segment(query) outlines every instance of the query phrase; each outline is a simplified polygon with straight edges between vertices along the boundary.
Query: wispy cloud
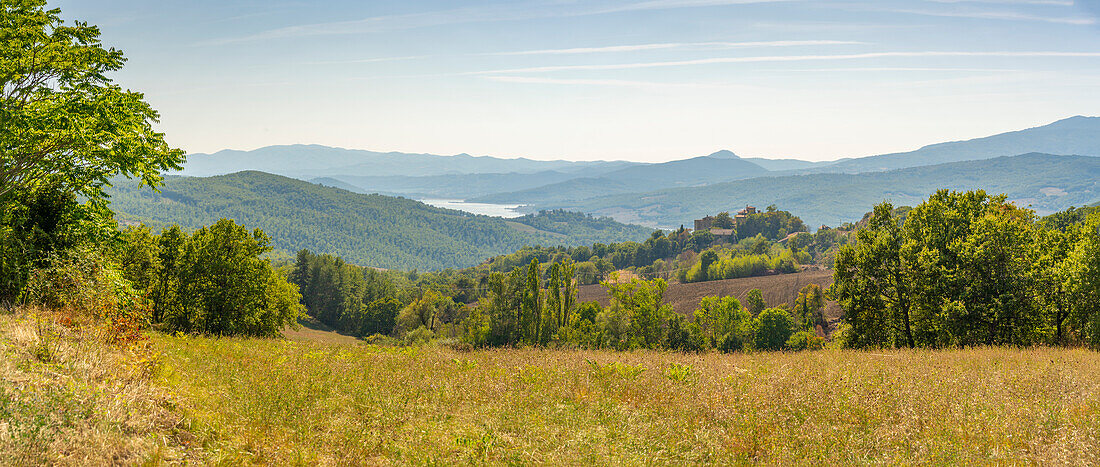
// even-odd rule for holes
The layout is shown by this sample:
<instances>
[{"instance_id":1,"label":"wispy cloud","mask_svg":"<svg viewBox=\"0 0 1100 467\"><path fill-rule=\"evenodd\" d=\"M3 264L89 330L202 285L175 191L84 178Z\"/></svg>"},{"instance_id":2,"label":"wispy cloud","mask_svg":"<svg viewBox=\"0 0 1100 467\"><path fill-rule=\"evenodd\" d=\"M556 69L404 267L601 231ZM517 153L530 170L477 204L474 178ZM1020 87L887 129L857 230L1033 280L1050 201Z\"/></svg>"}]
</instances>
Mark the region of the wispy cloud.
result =
<instances>
[{"instance_id":1,"label":"wispy cloud","mask_svg":"<svg viewBox=\"0 0 1100 467\"><path fill-rule=\"evenodd\" d=\"M949 72L968 73L1002 73L1017 72L1022 70L1017 69L1001 68L964 68L942 67L827 67L823 68L784 69L775 71L790 72L809 72L813 73L830 72L842 72L846 73L855 72L928 72L945 73Z\"/></svg>"},{"instance_id":2,"label":"wispy cloud","mask_svg":"<svg viewBox=\"0 0 1100 467\"><path fill-rule=\"evenodd\" d=\"M466 74L494 74L527 73L590 70L619 70L735 63L822 61L852 60L906 57L1011 57L1018 58L1041 57L1078 58L1100 58L1100 52L1024 51L917 51L915 52L879 52L851 54L799 55L773 56L722 57L688 60L610 64L564 65L531 67L471 72Z\"/></svg>"},{"instance_id":3,"label":"wispy cloud","mask_svg":"<svg viewBox=\"0 0 1100 467\"><path fill-rule=\"evenodd\" d=\"M979 19L1033 21L1074 25L1092 25L1097 24L1096 18L1082 17L1052 16L1037 15L1013 11L941 11L910 9L896 9L889 12L897 13L941 17L968 18Z\"/></svg>"},{"instance_id":4,"label":"wispy cloud","mask_svg":"<svg viewBox=\"0 0 1100 467\"><path fill-rule=\"evenodd\" d=\"M979 3L992 4L1015 5L1041 5L1064 6L1074 6L1074 0L923 0L927 2L956 4L954 3Z\"/></svg>"},{"instance_id":5,"label":"wispy cloud","mask_svg":"<svg viewBox=\"0 0 1100 467\"><path fill-rule=\"evenodd\" d=\"M384 57L357 59L341 60L321 61L303 62L302 65L334 65L351 64L374 63L415 60L428 58L431 56L425 55L419 55L417 56L406 56Z\"/></svg>"},{"instance_id":6,"label":"wispy cloud","mask_svg":"<svg viewBox=\"0 0 1100 467\"><path fill-rule=\"evenodd\" d=\"M817 46L826 45L857 45L866 43L855 41L820 40L804 40L802 41L763 41L741 42L699 42L677 43L659 43L615 46L533 50L489 53L488 55L557 55L603 53L626 52L675 49L694 49L707 50L764 47Z\"/></svg>"},{"instance_id":7,"label":"wispy cloud","mask_svg":"<svg viewBox=\"0 0 1100 467\"><path fill-rule=\"evenodd\" d=\"M353 20L327 22L297 25L273 29L245 36L216 39L202 42L197 45L222 45L234 43L301 37L377 33L396 30L469 23L511 21L543 18L589 16L632 11L655 10L793 2L802 0L652 0L641 2L633 2L592 7L579 3L575 5L549 4L515 4L460 8L407 14L377 16Z\"/></svg>"},{"instance_id":8,"label":"wispy cloud","mask_svg":"<svg viewBox=\"0 0 1100 467\"><path fill-rule=\"evenodd\" d=\"M587 14L601 14L619 12L653 10L722 6L759 4L789 2L798 0L653 0L641 2L631 3L594 10Z\"/></svg>"},{"instance_id":9,"label":"wispy cloud","mask_svg":"<svg viewBox=\"0 0 1100 467\"><path fill-rule=\"evenodd\" d=\"M657 89L673 89L678 88L701 89L732 89L746 91L758 91L764 88L753 86L713 83L675 82L677 83L610 79L575 79L521 76L486 76L485 78L493 81L509 83L553 85L584 86L600 86Z\"/></svg>"}]
</instances>

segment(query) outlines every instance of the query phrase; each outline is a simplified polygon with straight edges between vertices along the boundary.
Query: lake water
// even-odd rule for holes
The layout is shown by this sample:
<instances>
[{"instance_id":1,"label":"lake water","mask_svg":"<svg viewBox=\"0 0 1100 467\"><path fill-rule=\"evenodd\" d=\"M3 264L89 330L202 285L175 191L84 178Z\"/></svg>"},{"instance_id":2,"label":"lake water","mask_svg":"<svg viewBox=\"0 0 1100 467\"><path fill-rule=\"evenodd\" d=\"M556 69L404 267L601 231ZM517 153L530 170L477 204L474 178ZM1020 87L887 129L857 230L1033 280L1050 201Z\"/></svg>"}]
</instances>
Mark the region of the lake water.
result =
<instances>
[{"instance_id":1,"label":"lake water","mask_svg":"<svg viewBox=\"0 0 1100 467\"><path fill-rule=\"evenodd\" d=\"M435 207L458 210L475 214L507 218L513 218L522 216L523 214L515 211L522 205L512 205L481 203L469 203L462 200L446 199L422 199L418 201Z\"/></svg>"}]
</instances>

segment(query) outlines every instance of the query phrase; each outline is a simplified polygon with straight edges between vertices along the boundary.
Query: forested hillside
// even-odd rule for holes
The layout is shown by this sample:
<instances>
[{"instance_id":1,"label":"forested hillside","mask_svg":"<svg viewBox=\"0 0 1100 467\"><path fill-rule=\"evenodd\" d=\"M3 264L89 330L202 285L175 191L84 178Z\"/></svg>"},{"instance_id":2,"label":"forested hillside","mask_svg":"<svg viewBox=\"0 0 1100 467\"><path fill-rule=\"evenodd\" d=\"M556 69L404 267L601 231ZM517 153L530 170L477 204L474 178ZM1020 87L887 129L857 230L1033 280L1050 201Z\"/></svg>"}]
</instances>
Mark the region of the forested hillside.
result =
<instances>
[{"instance_id":1,"label":"forested hillside","mask_svg":"<svg viewBox=\"0 0 1100 467\"><path fill-rule=\"evenodd\" d=\"M261 172L243 172L230 175L206 178L168 177L158 193L121 178L107 191L111 196L111 206L123 220L147 222L157 227L176 223L189 230L213 223L224 217L252 227L261 228L271 236L274 248L291 253L304 249L338 255L356 264L381 268L428 269L471 266L488 257L514 251L526 245L575 245L645 239L653 230L570 213L551 212L508 220L431 207L413 200L376 195L364 195Z\"/></svg>"},{"instance_id":2,"label":"forested hillside","mask_svg":"<svg viewBox=\"0 0 1100 467\"><path fill-rule=\"evenodd\" d=\"M1031 207L1041 214L1093 203L1100 199L1100 157L1028 154L1017 156L861 174L820 174L757 178L698 187L625 194L574 202L549 202L541 208L562 208L613 217L622 222L672 227L710 213L717 207L733 208L747 204L789 206L791 211L812 226L835 225L860 219L868 206L885 199L899 205L916 204L929 193L939 188L958 190L984 189L990 192L1008 194L1009 200Z\"/></svg>"}]
</instances>

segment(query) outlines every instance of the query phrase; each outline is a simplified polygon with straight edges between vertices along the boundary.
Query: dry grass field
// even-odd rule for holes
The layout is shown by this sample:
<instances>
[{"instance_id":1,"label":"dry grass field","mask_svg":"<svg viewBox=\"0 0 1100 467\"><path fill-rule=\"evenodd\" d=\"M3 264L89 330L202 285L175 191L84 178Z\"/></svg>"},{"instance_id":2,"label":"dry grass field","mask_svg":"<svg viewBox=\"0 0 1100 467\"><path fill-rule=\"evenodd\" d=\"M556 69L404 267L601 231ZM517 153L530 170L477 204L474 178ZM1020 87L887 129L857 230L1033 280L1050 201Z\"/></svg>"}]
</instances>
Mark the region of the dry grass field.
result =
<instances>
[{"instance_id":1,"label":"dry grass field","mask_svg":"<svg viewBox=\"0 0 1100 467\"><path fill-rule=\"evenodd\" d=\"M1100 353L1081 350L988 348L936 351L825 351L801 353L698 354L521 349L458 352L438 347L380 347L357 343L151 335L150 346L155 355L66 344L55 361L41 362L30 352L36 348L33 325L25 316L0 316L3 350L0 415L0 458L12 463L126 463L401 464L821 464L1100 464ZM157 363L153 375L139 370L145 360Z\"/></svg>"}]
</instances>

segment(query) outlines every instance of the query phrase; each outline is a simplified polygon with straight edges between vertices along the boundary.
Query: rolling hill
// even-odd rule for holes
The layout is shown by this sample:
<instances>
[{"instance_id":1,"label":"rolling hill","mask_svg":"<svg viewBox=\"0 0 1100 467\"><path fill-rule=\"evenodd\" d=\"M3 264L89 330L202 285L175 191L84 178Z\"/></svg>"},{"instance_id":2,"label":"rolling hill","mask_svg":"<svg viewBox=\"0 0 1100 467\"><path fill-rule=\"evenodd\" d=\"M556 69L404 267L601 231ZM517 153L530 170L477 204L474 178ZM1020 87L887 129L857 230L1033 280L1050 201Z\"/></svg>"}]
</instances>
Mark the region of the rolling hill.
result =
<instances>
[{"instance_id":1,"label":"rolling hill","mask_svg":"<svg viewBox=\"0 0 1100 467\"><path fill-rule=\"evenodd\" d=\"M190 230L227 217L251 228L261 228L271 237L274 247L286 253L304 249L341 256L350 262L371 267L410 269L435 269L476 265L488 257L512 252L526 245L583 245L645 239L653 230L569 212L545 212L507 220L432 207L410 199L361 194L256 171L205 178L169 176L158 194L128 179L115 179L115 185L107 190L111 198L111 206L121 220L141 221L158 226L176 223Z\"/></svg>"},{"instance_id":2,"label":"rolling hill","mask_svg":"<svg viewBox=\"0 0 1100 467\"><path fill-rule=\"evenodd\" d=\"M586 177L515 192L484 196L471 200L475 202L530 204L579 200L610 194L648 191L656 187L670 188L699 186L726 181L737 180L769 175L769 171L754 163L740 158L727 149L705 156L656 164L637 165L610 172L598 177Z\"/></svg>"},{"instance_id":3,"label":"rolling hill","mask_svg":"<svg viewBox=\"0 0 1100 467\"><path fill-rule=\"evenodd\" d=\"M756 178L692 188L672 189L601 197L578 202L538 205L542 208L563 208L613 217L621 222L670 227L687 224L693 219L722 210L732 210L748 204L763 206L774 204L799 216L809 225L832 225L859 220L869 207L887 199L897 205L916 204L938 189L983 189L991 193L1003 193L1016 202L1030 206L1041 214L1097 202L1100 198L1100 157L1033 154L860 174L814 174Z\"/></svg>"},{"instance_id":4,"label":"rolling hill","mask_svg":"<svg viewBox=\"0 0 1100 467\"><path fill-rule=\"evenodd\" d=\"M810 169L816 172L856 173L897 169L971 160L977 160L1035 152L1048 154L1100 156L1100 117L1075 116L1043 126L964 141L943 143L926 146L914 151L842 160L832 164Z\"/></svg>"}]
</instances>

